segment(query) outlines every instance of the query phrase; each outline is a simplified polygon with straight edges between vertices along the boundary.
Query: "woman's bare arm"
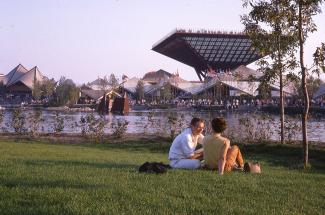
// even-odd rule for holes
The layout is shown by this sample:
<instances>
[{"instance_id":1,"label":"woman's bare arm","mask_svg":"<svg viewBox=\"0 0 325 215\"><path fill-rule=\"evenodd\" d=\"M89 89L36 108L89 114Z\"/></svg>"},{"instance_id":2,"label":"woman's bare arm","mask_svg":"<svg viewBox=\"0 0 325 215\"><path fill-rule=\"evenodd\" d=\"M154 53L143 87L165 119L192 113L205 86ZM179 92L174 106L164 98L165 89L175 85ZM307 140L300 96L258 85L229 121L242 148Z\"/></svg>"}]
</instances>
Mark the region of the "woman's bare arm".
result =
<instances>
[{"instance_id":1,"label":"woman's bare arm","mask_svg":"<svg viewBox=\"0 0 325 215\"><path fill-rule=\"evenodd\" d=\"M230 141L227 139L225 142L225 143L222 149L222 153L220 159L219 157L218 166L218 173L221 175L223 175L224 171L224 169L226 161L227 152L230 146Z\"/></svg>"}]
</instances>

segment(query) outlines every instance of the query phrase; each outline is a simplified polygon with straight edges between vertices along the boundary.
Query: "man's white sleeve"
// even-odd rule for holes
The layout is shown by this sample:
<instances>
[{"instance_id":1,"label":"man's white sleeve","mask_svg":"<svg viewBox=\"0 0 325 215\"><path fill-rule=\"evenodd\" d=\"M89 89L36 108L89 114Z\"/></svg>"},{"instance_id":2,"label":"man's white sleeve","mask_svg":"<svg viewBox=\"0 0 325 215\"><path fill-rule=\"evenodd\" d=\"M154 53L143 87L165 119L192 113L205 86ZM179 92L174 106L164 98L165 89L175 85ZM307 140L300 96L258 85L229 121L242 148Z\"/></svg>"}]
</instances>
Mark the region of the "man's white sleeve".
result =
<instances>
[{"instance_id":1,"label":"man's white sleeve","mask_svg":"<svg viewBox=\"0 0 325 215\"><path fill-rule=\"evenodd\" d=\"M182 148L183 152L186 157L187 158L188 158L194 155L194 149L195 151L193 140L192 142L192 138L190 134L187 135L182 138Z\"/></svg>"}]
</instances>

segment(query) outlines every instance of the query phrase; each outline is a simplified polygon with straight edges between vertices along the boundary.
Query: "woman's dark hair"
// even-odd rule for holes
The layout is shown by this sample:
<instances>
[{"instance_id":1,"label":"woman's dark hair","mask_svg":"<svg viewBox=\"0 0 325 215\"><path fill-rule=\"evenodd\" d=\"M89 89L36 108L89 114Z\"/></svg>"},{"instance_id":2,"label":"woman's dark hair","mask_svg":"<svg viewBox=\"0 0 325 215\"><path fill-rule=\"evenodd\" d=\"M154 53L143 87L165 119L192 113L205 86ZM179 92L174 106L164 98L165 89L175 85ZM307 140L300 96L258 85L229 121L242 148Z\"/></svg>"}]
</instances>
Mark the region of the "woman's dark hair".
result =
<instances>
[{"instance_id":1,"label":"woman's dark hair","mask_svg":"<svg viewBox=\"0 0 325 215\"><path fill-rule=\"evenodd\" d=\"M225 129L226 131L227 125L227 124L225 120L223 119L225 118L216 118L212 120L211 124L213 131L217 133L222 133Z\"/></svg>"},{"instance_id":2,"label":"woman's dark hair","mask_svg":"<svg viewBox=\"0 0 325 215\"><path fill-rule=\"evenodd\" d=\"M199 123L204 123L204 120L203 119L194 117L191 121L190 125L193 126L195 126Z\"/></svg>"}]
</instances>

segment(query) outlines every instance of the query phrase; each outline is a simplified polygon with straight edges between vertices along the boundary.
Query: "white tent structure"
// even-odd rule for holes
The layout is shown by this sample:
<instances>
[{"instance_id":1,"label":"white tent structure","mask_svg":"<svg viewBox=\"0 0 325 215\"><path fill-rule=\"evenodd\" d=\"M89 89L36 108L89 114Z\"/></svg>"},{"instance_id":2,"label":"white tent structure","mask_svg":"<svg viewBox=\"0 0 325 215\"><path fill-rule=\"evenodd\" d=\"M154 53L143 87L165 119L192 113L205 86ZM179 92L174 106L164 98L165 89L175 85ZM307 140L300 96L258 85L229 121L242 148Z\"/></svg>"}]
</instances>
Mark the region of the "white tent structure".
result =
<instances>
[{"instance_id":1,"label":"white tent structure","mask_svg":"<svg viewBox=\"0 0 325 215\"><path fill-rule=\"evenodd\" d=\"M0 81L7 89L8 93L12 94L13 95L20 95L27 96L31 95L32 91L34 87L34 82L38 82L42 83L43 81L48 80L48 78L42 74L39 70L37 66L34 67L30 70L26 69L22 64L20 64L17 66L7 74L5 75L1 75L0 77Z\"/></svg>"}]
</instances>

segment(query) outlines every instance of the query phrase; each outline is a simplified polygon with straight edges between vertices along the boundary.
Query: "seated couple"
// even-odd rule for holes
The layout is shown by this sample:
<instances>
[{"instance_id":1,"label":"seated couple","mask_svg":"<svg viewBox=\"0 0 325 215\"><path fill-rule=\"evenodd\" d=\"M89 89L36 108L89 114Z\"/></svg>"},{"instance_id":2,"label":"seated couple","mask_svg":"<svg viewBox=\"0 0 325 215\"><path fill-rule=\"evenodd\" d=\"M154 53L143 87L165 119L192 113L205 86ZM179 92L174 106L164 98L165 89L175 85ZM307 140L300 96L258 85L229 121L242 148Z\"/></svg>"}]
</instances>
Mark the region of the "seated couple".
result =
<instances>
[{"instance_id":1,"label":"seated couple","mask_svg":"<svg viewBox=\"0 0 325 215\"><path fill-rule=\"evenodd\" d=\"M191 169L196 169L201 167L201 159L204 158L205 168L213 170L218 170L218 173L222 175L225 171L228 172L238 168L243 168L244 162L238 146L230 146L230 142L227 138L220 136L227 126L226 121L222 118L214 118L211 123L213 132L213 134L204 137L202 133L204 129L204 120L197 118L193 118L191 121L190 127L185 129L184 131L175 138L170 148L169 155L170 165L172 168ZM198 143L203 144L203 150L195 150Z\"/></svg>"}]
</instances>

